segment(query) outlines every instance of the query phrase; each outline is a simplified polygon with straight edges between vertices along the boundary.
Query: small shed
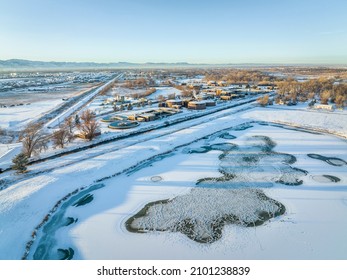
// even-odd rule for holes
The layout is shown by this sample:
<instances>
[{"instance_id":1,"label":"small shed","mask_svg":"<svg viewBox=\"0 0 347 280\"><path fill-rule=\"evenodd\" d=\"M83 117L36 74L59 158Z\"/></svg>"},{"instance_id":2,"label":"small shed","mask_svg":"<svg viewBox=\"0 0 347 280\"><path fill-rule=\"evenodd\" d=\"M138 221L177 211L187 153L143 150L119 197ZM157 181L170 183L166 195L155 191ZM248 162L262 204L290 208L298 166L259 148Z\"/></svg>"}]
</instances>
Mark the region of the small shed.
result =
<instances>
[{"instance_id":1,"label":"small shed","mask_svg":"<svg viewBox=\"0 0 347 280\"><path fill-rule=\"evenodd\" d=\"M147 113L139 115L136 119L139 121L144 121L146 122L150 121L154 121L156 119L156 115L151 113Z\"/></svg>"},{"instance_id":2,"label":"small shed","mask_svg":"<svg viewBox=\"0 0 347 280\"><path fill-rule=\"evenodd\" d=\"M225 95L221 95L220 98L222 100L232 100L232 96Z\"/></svg>"},{"instance_id":3,"label":"small shed","mask_svg":"<svg viewBox=\"0 0 347 280\"><path fill-rule=\"evenodd\" d=\"M314 107L316 109L320 109L324 110L333 111L334 109L333 105L321 104L315 104Z\"/></svg>"}]
</instances>

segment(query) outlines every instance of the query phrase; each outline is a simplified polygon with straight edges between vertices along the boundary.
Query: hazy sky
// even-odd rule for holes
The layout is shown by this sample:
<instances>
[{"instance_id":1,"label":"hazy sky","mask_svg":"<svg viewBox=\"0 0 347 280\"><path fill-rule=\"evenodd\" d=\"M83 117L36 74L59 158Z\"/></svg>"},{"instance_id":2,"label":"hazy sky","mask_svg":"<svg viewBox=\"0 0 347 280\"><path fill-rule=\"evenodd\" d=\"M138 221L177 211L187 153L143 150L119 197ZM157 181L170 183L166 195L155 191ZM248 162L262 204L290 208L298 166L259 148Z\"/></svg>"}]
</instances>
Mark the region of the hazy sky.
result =
<instances>
[{"instance_id":1,"label":"hazy sky","mask_svg":"<svg viewBox=\"0 0 347 280\"><path fill-rule=\"evenodd\" d=\"M0 0L0 60L15 58L50 61L139 62L172 62L211 63L347 63L347 0L341 0L210 0L160 0L12 0Z\"/></svg>"}]
</instances>

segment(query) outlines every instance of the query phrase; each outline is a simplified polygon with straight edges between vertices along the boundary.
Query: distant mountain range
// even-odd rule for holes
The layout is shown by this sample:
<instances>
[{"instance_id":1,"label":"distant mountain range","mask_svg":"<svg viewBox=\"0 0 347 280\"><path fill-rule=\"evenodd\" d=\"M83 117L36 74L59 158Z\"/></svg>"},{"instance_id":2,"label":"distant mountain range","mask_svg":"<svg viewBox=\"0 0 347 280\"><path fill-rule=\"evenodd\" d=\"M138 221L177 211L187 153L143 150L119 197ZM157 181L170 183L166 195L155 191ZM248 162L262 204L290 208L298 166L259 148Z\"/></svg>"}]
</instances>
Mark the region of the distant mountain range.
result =
<instances>
[{"instance_id":1,"label":"distant mountain range","mask_svg":"<svg viewBox=\"0 0 347 280\"><path fill-rule=\"evenodd\" d=\"M185 62L169 63L155 63L151 62L143 63L118 62L114 63L77 62L57 62L53 61L49 62L18 59L10 59L8 60L0 60L0 71L16 71L39 70L65 70L102 69L119 69L142 68L195 68L202 67L206 68L211 67L226 67L249 68L274 67L279 66L299 66L303 67L307 66L320 67L318 66L329 67L346 67L346 65L330 65L308 64L275 64L255 63L233 64L229 63L223 64L193 64Z\"/></svg>"},{"instance_id":2,"label":"distant mountain range","mask_svg":"<svg viewBox=\"0 0 347 280\"><path fill-rule=\"evenodd\" d=\"M107 63L81 62L57 62L53 61L49 62L40 61L36 61L17 59L12 59L8 60L0 60L0 70L19 70L42 69L100 69L128 68L171 68L192 67L211 66L207 64L190 64L186 62L170 63L154 63L150 62L144 63L131 63L127 62Z\"/></svg>"}]
</instances>

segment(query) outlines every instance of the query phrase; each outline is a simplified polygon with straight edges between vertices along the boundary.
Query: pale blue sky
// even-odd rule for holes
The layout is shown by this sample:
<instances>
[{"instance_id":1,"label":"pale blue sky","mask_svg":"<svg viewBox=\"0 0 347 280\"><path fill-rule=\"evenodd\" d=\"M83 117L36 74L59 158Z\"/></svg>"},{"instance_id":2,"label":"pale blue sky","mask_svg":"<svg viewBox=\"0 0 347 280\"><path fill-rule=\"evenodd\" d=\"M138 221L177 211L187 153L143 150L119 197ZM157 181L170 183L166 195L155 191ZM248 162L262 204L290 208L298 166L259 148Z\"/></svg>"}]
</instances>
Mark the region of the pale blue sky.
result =
<instances>
[{"instance_id":1,"label":"pale blue sky","mask_svg":"<svg viewBox=\"0 0 347 280\"><path fill-rule=\"evenodd\" d=\"M327 1L317 0L215 0L211 1L179 0L121 0L0 0L0 59L16 58L48 61L141 62L179 62L183 61L194 63L347 63L347 0L331 0Z\"/></svg>"}]
</instances>

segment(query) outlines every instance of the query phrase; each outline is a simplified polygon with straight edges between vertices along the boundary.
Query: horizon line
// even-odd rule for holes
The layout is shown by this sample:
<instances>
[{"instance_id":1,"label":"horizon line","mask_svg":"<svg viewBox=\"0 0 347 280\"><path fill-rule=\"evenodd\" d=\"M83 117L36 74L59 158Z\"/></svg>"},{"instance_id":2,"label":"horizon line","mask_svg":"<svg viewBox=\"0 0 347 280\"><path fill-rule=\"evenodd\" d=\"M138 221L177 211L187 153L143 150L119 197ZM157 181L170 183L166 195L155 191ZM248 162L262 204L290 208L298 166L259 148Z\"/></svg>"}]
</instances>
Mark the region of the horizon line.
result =
<instances>
[{"instance_id":1,"label":"horizon line","mask_svg":"<svg viewBox=\"0 0 347 280\"><path fill-rule=\"evenodd\" d=\"M332 65L341 66L347 66L347 63L325 62L228 62L222 63L218 62L214 63L202 62L189 62L185 61L169 62L161 61L163 62L153 62L149 61L145 62L135 62L123 61L113 62L115 61L107 62L83 61L70 61L66 60L62 61L50 60L36 60L17 58L11 58L9 59L0 59L0 61L4 62L17 61L29 62L50 63L62 63L85 64L107 65L118 64L126 64L145 65L152 64L185 65L195 65L199 66L199 65L203 66L205 65L209 66L237 65L277 65L281 66L292 65L306 65L325 66L329 65L334 66Z\"/></svg>"}]
</instances>

